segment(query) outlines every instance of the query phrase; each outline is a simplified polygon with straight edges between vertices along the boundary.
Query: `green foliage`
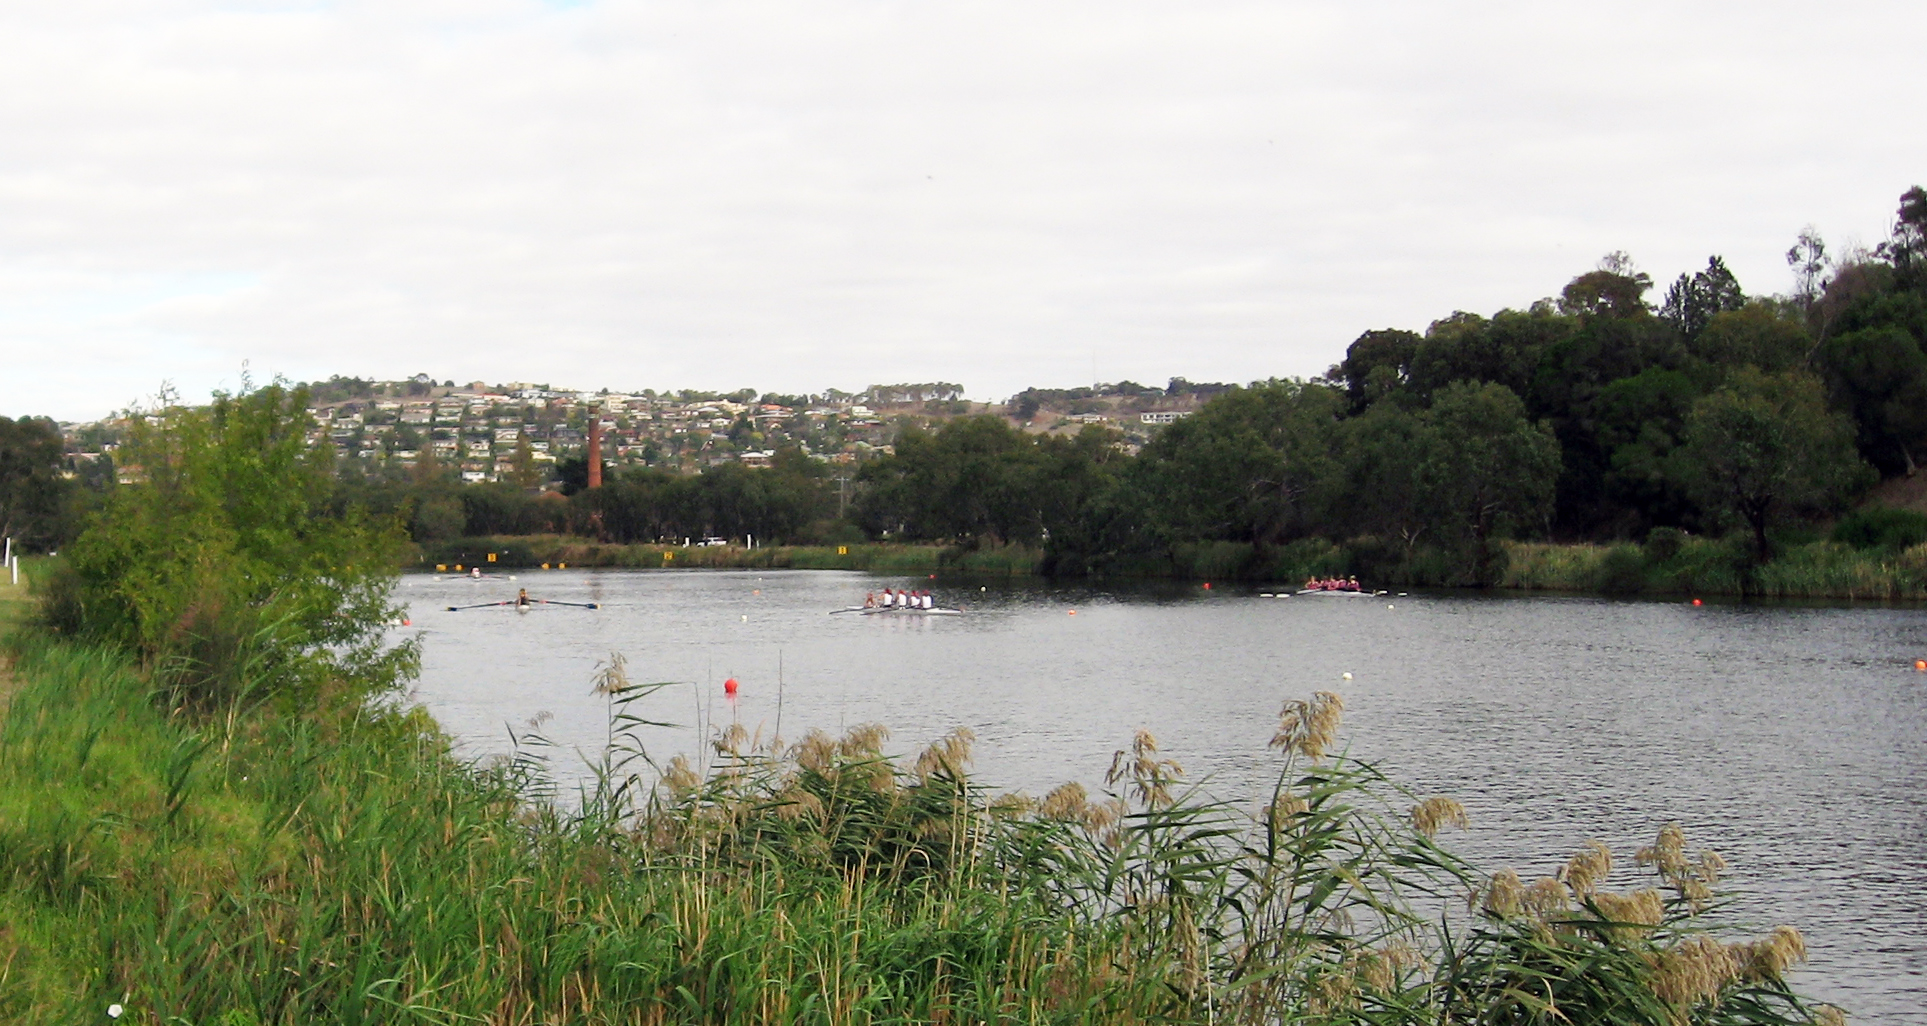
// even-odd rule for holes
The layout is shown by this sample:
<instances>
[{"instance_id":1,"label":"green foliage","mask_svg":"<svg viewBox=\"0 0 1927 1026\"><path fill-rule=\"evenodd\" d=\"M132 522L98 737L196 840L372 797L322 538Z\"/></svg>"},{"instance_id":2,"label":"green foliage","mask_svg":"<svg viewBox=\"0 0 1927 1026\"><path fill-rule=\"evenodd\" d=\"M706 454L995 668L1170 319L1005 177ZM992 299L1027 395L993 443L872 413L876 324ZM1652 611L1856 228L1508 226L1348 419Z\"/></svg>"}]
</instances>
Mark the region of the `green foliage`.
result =
<instances>
[{"instance_id":1,"label":"green foliage","mask_svg":"<svg viewBox=\"0 0 1927 1026\"><path fill-rule=\"evenodd\" d=\"M1820 355L1837 396L1858 425L1860 450L1870 458L1894 463L1912 474L1917 453L1927 449L1927 354L1913 334L1899 325L1890 324L1843 333L1827 341Z\"/></svg>"},{"instance_id":2,"label":"green foliage","mask_svg":"<svg viewBox=\"0 0 1927 1026\"><path fill-rule=\"evenodd\" d=\"M1832 532L1832 540L1862 550L1880 548L1899 550L1927 543L1927 512L1887 507L1869 506L1856 510L1839 521Z\"/></svg>"},{"instance_id":3,"label":"green foliage","mask_svg":"<svg viewBox=\"0 0 1927 1026\"><path fill-rule=\"evenodd\" d=\"M1638 546L1623 544L1608 547L1599 561L1594 589L1606 595L1624 596L1637 594L1645 589L1648 566L1647 558Z\"/></svg>"},{"instance_id":4,"label":"green foliage","mask_svg":"<svg viewBox=\"0 0 1927 1026\"><path fill-rule=\"evenodd\" d=\"M71 487L59 474L63 456L63 441L57 425L49 418L0 418L0 536L12 537L16 546L38 549L59 545L70 536L69 505Z\"/></svg>"},{"instance_id":5,"label":"green foliage","mask_svg":"<svg viewBox=\"0 0 1927 1026\"><path fill-rule=\"evenodd\" d=\"M1193 417L1175 423L1159 435L1131 466L1126 484L1135 504L1134 515L1145 534L1167 545L1181 541L1241 541L1270 546L1301 537L1323 524L1341 481L1337 456L1340 395L1325 385L1288 380L1275 380L1221 394Z\"/></svg>"},{"instance_id":6,"label":"green foliage","mask_svg":"<svg viewBox=\"0 0 1927 1026\"><path fill-rule=\"evenodd\" d=\"M855 516L873 536L955 542L966 544L1012 542L1031 544L1074 531L1076 518L1093 497L1108 487L1119 454L1113 447L1115 434L1100 428L1087 428L1072 438L1027 435L1008 426L1002 418L986 416L951 420L933 433L911 428L898 437L895 454L866 463L858 476L865 488L856 503Z\"/></svg>"},{"instance_id":7,"label":"green foliage","mask_svg":"<svg viewBox=\"0 0 1927 1026\"><path fill-rule=\"evenodd\" d=\"M679 475L645 468L622 472L597 489L580 491L569 499L565 522L579 534L616 542L651 542L710 536L741 539L753 534L760 542L778 543L800 537L811 524L834 513L835 494L829 487L826 467L791 448L780 452L769 469L751 469L732 463L710 468L700 475ZM553 522L560 510L545 509L554 499L523 494L515 523Z\"/></svg>"},{"instance_id":8,"label":"green foliage","mask_svg":"<svg viewBox=\"0 0 1927 1026\"><path fill-rule=\"evenodd\" d=\"M1649 532L1645 542L1645 552L1648 559L1656 563L1663 563L1676 557L1687 539L1684 531L1674 527L1658 527Z\"/></svg>"},{"instance_id":9,"label":"green foliage","mask_svg":"<svg viewBox=\"0 0 1927 1026\"><path fill-rule=\"evenodd\" d=\"M1746 298L1738 282L1719 256L1709 258L1707 269L1690 275L1682 274L1669 289L1660 315L1690 342L1698 338L1718 314L1743 309Z\"/></svg>"},{"instance_id":10,"label":"green foliage","mask_svg":"<svg viewBox=\"0 0 1927 1026\"><path fill-rule=\"evenodd\" d=\"M306 396L277 385L217 397L209 408L170 406L138 416L124 451L145 481L115 490L66 552L65 571L54 583L47 613L58 630L123 646L173 685L172 700L206 706L257 693L310 689L330 679L350 679L384 689L398 684L414 667L413 646L388 647L383 633L400 615L389 596L402 539L397 527L353 509L331 514L326 507L333 484L304 443Z\"/></svg>"},{"instance_id":11,"label":"green foliage","mask_svg":"<svg viewBox=\"0 0 1927 1026\"><path fill-rule=\"evenodd\" d=\"M1418 474L1421 490L1446 529L1473 547L1476 584L1491 581L1489 541L1541 520L1550 512L1561 456L1550 426L1529 422L1522 401L1503 385L1466 383L1444 388L1426 417L1431 429Z\"/></svg>"},{"instance_id":12,"label":"green foliage","mask_svg":"<svg viewBox=\"0 0 1927 1026\"><path fill-rule=\"evenodd\" d=\"M1768 527L1787 516L1803 510L1826 511L1871 482L1872 472L1855 456L1849 420L1827 409L1818 380L1806 374L1769 375L1744 367L1723 388L1695 404L1676 465L1679 476L1704 507L1750 528L1755 562L1765 562L1770 554Z\"/></svg>"}]
</instances>

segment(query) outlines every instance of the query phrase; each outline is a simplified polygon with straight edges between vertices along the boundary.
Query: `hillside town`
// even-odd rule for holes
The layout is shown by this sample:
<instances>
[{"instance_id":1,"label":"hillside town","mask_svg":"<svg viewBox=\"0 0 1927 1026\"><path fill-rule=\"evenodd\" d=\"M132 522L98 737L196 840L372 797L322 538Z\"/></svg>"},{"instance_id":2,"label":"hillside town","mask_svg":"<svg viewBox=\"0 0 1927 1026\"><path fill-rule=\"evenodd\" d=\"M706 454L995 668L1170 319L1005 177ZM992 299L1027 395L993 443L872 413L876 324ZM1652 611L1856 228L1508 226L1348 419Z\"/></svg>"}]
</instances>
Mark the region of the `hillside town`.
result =
<instances>
[{"instance_id":1,"label":"hillside town","mask_svg":"<svg viewBox=\"0 0 1927 1026\"><path fill-rule=\"evenodd\" d=\"M525 382L459 384L421 374L397 382L338 377L310 384L311 445L330 447L341 474L392 477L445 472L467 483L506 482L534 489L559 482L558 464L583 457L592 434L598 438L607 471L644 466L688 474L729 463L766 468L780 449L793 448L820 462L849 466L894 451L893 442L905 428L933 428L959 416L996 414L1032 434L1068 434L1096 425L1116 431L1115 446L1134 454L1159 428L1192 414L1205 400L1230 386L1174 379L1164 389L1125 382L1067 389L1029 389L998 404L968 400L961 385L944 382L873 385L862 391L790 395L743 389L734 392L578 390ZM119 418L62 425L73 477L127 476L132 469L115 466Z\"/></svg>"}]
</instances>

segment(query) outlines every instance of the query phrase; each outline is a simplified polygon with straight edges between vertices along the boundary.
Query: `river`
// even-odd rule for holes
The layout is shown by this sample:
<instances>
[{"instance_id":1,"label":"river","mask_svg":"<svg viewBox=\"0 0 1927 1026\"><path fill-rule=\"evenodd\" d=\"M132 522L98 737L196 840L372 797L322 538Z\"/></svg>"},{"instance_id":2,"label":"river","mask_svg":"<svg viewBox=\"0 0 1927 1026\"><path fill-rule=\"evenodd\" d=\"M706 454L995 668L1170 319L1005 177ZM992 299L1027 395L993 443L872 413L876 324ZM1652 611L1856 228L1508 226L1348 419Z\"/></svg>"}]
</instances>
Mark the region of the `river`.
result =
<instances>
[{"instance_id":1,"label":"river","mask_svg":"<svg viewBox=\"0 0 1927 1026\"><path fill-rule=\"evenodd\" d=\"M1489 868L1509 864L1529 879L1549 872L1592 837L1616 852L1615 885L1631 883L1632 853L1669 820L1683 823L1690 843L1719 851L1733 867L1728 881L1746 894L1732 914L1752 928L1790 922L1806 934L1811 960L1794 978L1801 991L1845 1006L1860 1023L1927 1024L1927 675L1912 668L1927 652L1927 611L1917 608L1782 606L1423 594L1378 598L1265 598L1257 588L1187 585L1108 588L923 580L821 571L533 571L476 581L409 575L399 589L425 650L417 698L473 757L500 753L532 717L556 747L555 776L568 785L607 738L607 706L589 684L599 661L622 652L632 681L675 681L639 712L681 725L645 735L652 756L699 752L703 730L732 721L789 737L876 721L893 730L889 750L911 753L956 726L977 732L975 776L988 784L1039 793L1069 778L1098 785L1113 753L1143 726L1215 796L1256 796L1277 765L1267 746L1282 702L1327 689L1343 695L1348 748L1422 792L1460 798L1473 827L1441 839ZM884 586L928 587L967 616L933 618L829 614ZM447 612L447 606L509 599L525 585L535 597L598 604L598 610L549 605L522 615L501 607ZM722 695L726 677L741 682L734 702Z\"/></svg>"}]
</instances>

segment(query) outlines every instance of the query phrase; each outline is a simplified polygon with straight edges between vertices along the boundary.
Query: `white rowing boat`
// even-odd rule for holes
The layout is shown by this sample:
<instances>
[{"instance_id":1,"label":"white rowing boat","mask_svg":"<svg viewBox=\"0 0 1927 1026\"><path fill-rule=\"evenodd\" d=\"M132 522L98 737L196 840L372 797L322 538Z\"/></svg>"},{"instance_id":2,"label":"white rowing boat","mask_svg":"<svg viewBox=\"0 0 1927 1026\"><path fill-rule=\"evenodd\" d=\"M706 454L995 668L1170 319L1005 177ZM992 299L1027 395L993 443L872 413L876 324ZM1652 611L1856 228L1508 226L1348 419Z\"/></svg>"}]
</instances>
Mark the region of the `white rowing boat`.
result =
<instances>
[{"instance_id":1,"label":"white rowing boat","mask_svg":"<svg viewBox=\"0 0 1927 1026\"><path fill-rule=\"evenodd\" d=\"M881 606L873 608L859 610L864 615L892 614L903 615L964 615L964 610L940 607L932 608L914 607Z\"/></svg>"}]
</instances>

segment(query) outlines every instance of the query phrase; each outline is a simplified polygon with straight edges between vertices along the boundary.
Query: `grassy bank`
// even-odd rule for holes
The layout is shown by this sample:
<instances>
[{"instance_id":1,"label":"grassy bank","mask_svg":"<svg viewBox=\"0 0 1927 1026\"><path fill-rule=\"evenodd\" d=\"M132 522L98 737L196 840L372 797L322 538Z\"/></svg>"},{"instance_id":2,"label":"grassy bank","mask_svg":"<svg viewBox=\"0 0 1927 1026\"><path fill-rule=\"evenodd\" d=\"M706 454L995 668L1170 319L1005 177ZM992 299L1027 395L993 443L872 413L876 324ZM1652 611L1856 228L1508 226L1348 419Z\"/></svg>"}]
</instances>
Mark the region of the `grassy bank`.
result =
<instances>
[{"instance_id":1,"label":"grassy bank","mask_svg":"<svg viewBox=\"0 0 1927 1026\"><path fill-rule=\"evenodd\" d=\"M1707 595L1865 600L1927 600L1927 544L1903 549L1858 549L1832 541L1786 546L1775 559L1759 567L1751 566L1743 548L1728 541L1688 538L1648 544L1588 545L1511 544L1501 588L1594 592L1618 595Z\"/></svg>"},{"instance_id":2,"label":"grassy bank","mask_svg":"<svg viewBox=\"0 0 1927 1026\"><path fill-rule=\"evenodd\" d=\"M1367 767L1331 756L1340 708L1331 695L1286 705L1277 730L1278 789L1225 804L1182 790L1181 772L1144 733L1118 754L1104 794L1069 785L1040 799L991 795L969 778L967 731L899 764L878 727L786 744L719 733L706 773L676 759L658 776L619 740L594 791L559 805L546 798L539 738L522 737L519 758L480 768L459 764L425 715L334 696L311 708L231 708L200 716L163 709L149 683L114 653L42 637L14 641L20 686L0 728L0 1020L25 1024L93 1022L120 1004L124 1022L222 1026L329 1023L1334 1023L1549 1022L1548 1000L1571 1022L1831 1022L1799 1004L1779 980L1800 952L1797 933L1726 943L1703 930L1718 866L1688 851L1672 827L1608 890L1609 857L1592 849L1540 883L1472 871L1431 840L1464 815L1453 802L1406 793ZM627 684L618 661L599 681L611 698L612 729L650 711L650 689ZM1476 910L1442 926L1404 903L1429 897L1461 909L1468 893Z\"/></svg>"},{"instance_id":3,"label":"grassy bank","mask_svg":"<svg viewBox=\"0 0 1927 1026\"><path fill-rule=\"evenodd\" d=\"M1040 571L1042 554L1038 549L1015 545L970 549L930 545L875 543L811 546L772 545L749 548L738 545L711 546L635 545L604 543L562 535L469 537L421 547L417 567L489 565L488 554L495 553L495 565L523 568L543 565L579 567L662 568L840 569L893 574L907 574L955 571L997 576L1031 575Z\"/></svg>"}]
</instances>

